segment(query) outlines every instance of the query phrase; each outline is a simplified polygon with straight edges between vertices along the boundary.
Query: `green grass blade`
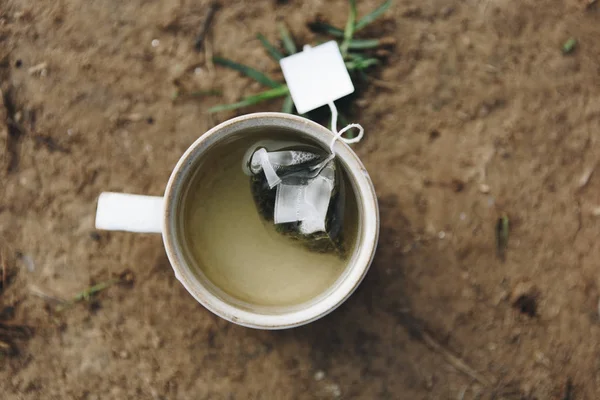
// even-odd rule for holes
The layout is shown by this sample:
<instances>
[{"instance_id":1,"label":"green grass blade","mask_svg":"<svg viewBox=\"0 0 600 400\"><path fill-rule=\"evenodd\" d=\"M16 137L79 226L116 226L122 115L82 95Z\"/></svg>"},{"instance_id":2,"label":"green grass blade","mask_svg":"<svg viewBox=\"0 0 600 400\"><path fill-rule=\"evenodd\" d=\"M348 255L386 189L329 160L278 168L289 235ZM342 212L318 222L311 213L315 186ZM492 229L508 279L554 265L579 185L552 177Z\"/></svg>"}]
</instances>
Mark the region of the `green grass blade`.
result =
<instances>
[{"instance_id":1,"label":"green grass blade","mask_svg":"<svg viewBox=\"0 0 600 400\"><path fill-rule=\"evenodd\" d=\"M264 74L252 68L242 64L237 63L228 59L215 56L217 57L213 57L213 62L220 65L233 69L255 80L264 85L272 88L276 88L282 85L281 84L273 80Z\"/></svg>"},{"instance_id":2,"label":"green grass blade","mask_svg":"<svg viewBox=\"0 0 600 400\"><path fill-rule=\"evenodd\" d=\"M572 53L575 49L577 45L577 40L574 38L570 38L563 44L562 49L563 54L568 54Z\"/></svg>"},{"instance_id":3,"label":"green grass blade","mask_svg":"<svg viewBox=\"0 0 600 400\"><path fill-rule=\"evenodd\" d=\"M372 58L368 58L370 59L358 59L354 61L346 62L345 64L348 70L351 71L360 71L366 69L371 66L376 65L380 63L378 59Z\"/></svg>"},{"instance_id":4,"label":"green grass blade","mask_svg":"<svg viewBox=\"0 0 600 400\"><path fill-rule=\"evenodd\" d=\"M349 15L344 32L344 39L340 48L342 55L346 55L348 49L349 43L352 39L354 33L356 17L357 13L356 8L356 0L349 0L350 6L350 11Z\"/></svg>"},{"instance_id":5,"label":"green grass blade","mask_svg":"<svg viewBox=\"0 0 600 400\"><path fill-rule=\"evenodd\" d=\"M376 48L380 46L381 42L379 39L354 39L349 42L348 47L349 50L353 50L368 49Z\"/></svg>"},{"instance_id":6,"label":"green grass blade","mask_svg":"<svg viewBox=\"0 0 600 400\"><path fill-rule=\"evenodd\" d=\"M346 57L353 61L361 60L365 60L366 58L366 56L362 54L359 53L349 52Z\"/></svg>"},{"instance_id":7,"label":"green grass blade","mask_svg":"<svg viewBox=\"0 0 600 400\"><path fill-rule=\"evenodd\" d=\"M376 59L370 58L372 59L367 59L361 62L357 65L357 69L359 70L363 70L375 65L377 65L381 62L377 59Z\"/></svg>"},{"instance_id":8,"label":"green grass blade","mask_svg":"<svg viewBox=\"0 0 600 400\"><path fill-rule=\"evenodd\" d=\"M284 113L292 114L293 112L293 106L294 106L292 97L288 94L283 102L282 111Z\"/></svg>"},{"instance_id":9,"label":"green grass blade","mask_svg":"<svg viewBox=\"0 0 600 400\"><path fill-rule=\"evenodd\" d=\"M289 31L285 25L285 24L281 23L279 24L278 24L281 37L284 46L289 56L290 55L294 54L297 52L297 48L293 39Z\"/></svg>"},{"instance_id":10,"label":"green grass blade","mask_svg":"<svg viewBox=\"0 0 600 400\"><path fill-rule=\"evenodd\" d=\"M320 33L328 34L335 37L342 38L344 37L344 32L343 30L333 26L321 21L315 21L308 25L313 32Z\"/></svg>"},{"instance_id":11,"label":"green grass blade","mask_svg":"<svg viewBox=\"0 0 600 400\"><path fill-rule=\"evenodd\" d=\"M230 104L226 104L218 105L213 107L208 110L209 113L214 113L222 111L232 110L245 107L256 104L260 102L283 96L289 94L289 89L285 84L280 86L263 92L256 95L253 95L245 98L239 102Z\"/></svg>"},{"instance_id":12,"label":"green grass blade","mask_svg":"<svg viewBox=\"0 0 600 400\"><path fill-rule=\"evenodd\" d=\"M261 43L268 53L275 61L279 62L284 56L280 51L267 40L265 36L259 33L258 35L257 33L257 38Z\"/></svg>"},{"instance_id":13,"label":"green grass blade","mask_svg":"<svg viewBox=\"0 0 600 400\"><path fill-rule=\"evenodd\" d=\"M392 4L393 0L388 0L385 2L376 9L369 14L365 16L358 21L355 26L355 31L359 31L377 19L387 11Z\"/></svg>"}]
</instances>

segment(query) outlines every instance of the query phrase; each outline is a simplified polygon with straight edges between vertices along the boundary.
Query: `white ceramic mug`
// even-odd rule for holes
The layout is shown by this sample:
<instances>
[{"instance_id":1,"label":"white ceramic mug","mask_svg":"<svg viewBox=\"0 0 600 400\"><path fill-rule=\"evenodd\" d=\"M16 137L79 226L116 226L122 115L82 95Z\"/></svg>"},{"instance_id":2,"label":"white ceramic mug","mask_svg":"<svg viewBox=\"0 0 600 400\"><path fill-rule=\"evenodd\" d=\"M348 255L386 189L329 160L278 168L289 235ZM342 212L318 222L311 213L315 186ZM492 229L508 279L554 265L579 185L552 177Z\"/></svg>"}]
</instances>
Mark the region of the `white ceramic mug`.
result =
<instances>
[{"instance_id":1,"label":"white ceramic mug","mask_svg":"<svg viewBox=\"0 0 600 400\"><path fill-rule=\"evenodd\" d=\"M357 242L342 274L326 291L310 301L298 305L266 309L250 304L243 304L220 291L187 257L183 247L182 230L178 228L182 219L182 198L200 160L217 144L241 133L250 134L262 128L282 130L293 133L304 140L308 140L325 149L329 148L333 135L328 129L303 117L280 113L256 113L238 117L224 122L205 133L190 146L177 163L167 184L164 197L145 196L114 193L102 193L99 198L96 219L96 229L161 233L169 260L177 278L195 299L213 313L236 324L259 329L283 329L303 325L325 316L345 301L354 291L363 279L375 254L379 231L379 216L377 199L371 179L358 157L347 144L337 140L334 148L338 162L345 169L357 201L359 216Z\"/></svg>"}]
</instances>

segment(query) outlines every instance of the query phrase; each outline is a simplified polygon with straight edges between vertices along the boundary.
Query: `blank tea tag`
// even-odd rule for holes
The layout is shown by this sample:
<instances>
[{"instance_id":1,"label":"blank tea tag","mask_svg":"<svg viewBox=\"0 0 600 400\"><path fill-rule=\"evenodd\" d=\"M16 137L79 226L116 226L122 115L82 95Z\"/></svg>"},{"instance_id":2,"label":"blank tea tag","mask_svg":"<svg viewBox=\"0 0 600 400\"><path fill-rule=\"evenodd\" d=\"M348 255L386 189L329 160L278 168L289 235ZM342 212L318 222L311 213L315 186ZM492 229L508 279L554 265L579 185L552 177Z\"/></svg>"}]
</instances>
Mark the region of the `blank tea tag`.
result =
<instances>
[{"instance_id":1,"label":"blank tea tag","mask_svg":"<svg viewBox=\"0 0 600 400\"><path fill-rule=\"evenodd\" d=\"M311 48L305 46L305 50L280 60L280 64L292 98L299 114L303 114L330 103L354 92L354 88L338 46L334 40Z\"/></svg>"}]
</instances>

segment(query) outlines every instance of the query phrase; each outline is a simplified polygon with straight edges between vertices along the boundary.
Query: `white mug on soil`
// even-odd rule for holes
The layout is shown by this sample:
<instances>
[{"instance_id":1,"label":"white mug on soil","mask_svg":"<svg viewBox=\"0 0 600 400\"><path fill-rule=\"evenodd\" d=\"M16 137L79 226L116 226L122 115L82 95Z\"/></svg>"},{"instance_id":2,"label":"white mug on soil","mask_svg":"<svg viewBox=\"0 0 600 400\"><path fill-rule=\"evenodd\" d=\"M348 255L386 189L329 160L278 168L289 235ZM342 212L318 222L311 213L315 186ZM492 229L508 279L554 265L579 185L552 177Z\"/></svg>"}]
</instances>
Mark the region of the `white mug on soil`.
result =
<instances>
[{"instance_id":1,"label":"white mug on soil","mask_svg":"<svg viewBox=\"0 0 600 400\"><path fill-rule=\"evenodd\" d=\"M363 279L373 259L377 246L379 230L379 217L377 200L373 185L366 170L357 156L347 144L337 141L334 148L337 160L343 169L355 198L357 214L355 241L339 275L331 284L311 299L295 304L268 306L237 298L225 292L194 263L186 244L187 231L182 229L184 217L183 205L199 166L214 150L216 146L243 136L255 135L266 130L279 131L328 150L334 134L322 126L302 117L279 113L255 113L228 120L208 131L193 143L178 161L167 184L164 197L145 196L115 193L102 193L99 198L96 219L96 229L162 233L163 240L167 255L177 278L194 298L210 311L223 318L237 324L258 329L284 329L303 325L325 316L344 302L354 291ZM228 251L236 252L236 243L232 242Z\"/></svg>"}]
</instances>

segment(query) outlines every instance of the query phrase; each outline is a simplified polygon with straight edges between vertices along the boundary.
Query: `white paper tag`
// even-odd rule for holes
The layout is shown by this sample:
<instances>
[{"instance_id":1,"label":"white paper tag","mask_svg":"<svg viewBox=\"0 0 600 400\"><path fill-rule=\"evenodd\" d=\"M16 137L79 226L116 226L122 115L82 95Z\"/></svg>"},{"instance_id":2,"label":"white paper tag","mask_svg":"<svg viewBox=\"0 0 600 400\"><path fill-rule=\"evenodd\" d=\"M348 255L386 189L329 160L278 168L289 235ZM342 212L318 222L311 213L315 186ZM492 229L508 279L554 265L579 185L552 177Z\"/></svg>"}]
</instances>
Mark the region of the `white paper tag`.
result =
<instances>
[{"instance_id":1,"label":"white paper tag","mask_svg":"<svg viewBox=\"0 0 600 400\"><path fill-rule=\"evenodd\" d=\"M287 84L298 113L303 114L353 93L354 87L346 67L338 45L334 40L303 51L280 60L280 64Z\"/></svg>"}]
</instances>

